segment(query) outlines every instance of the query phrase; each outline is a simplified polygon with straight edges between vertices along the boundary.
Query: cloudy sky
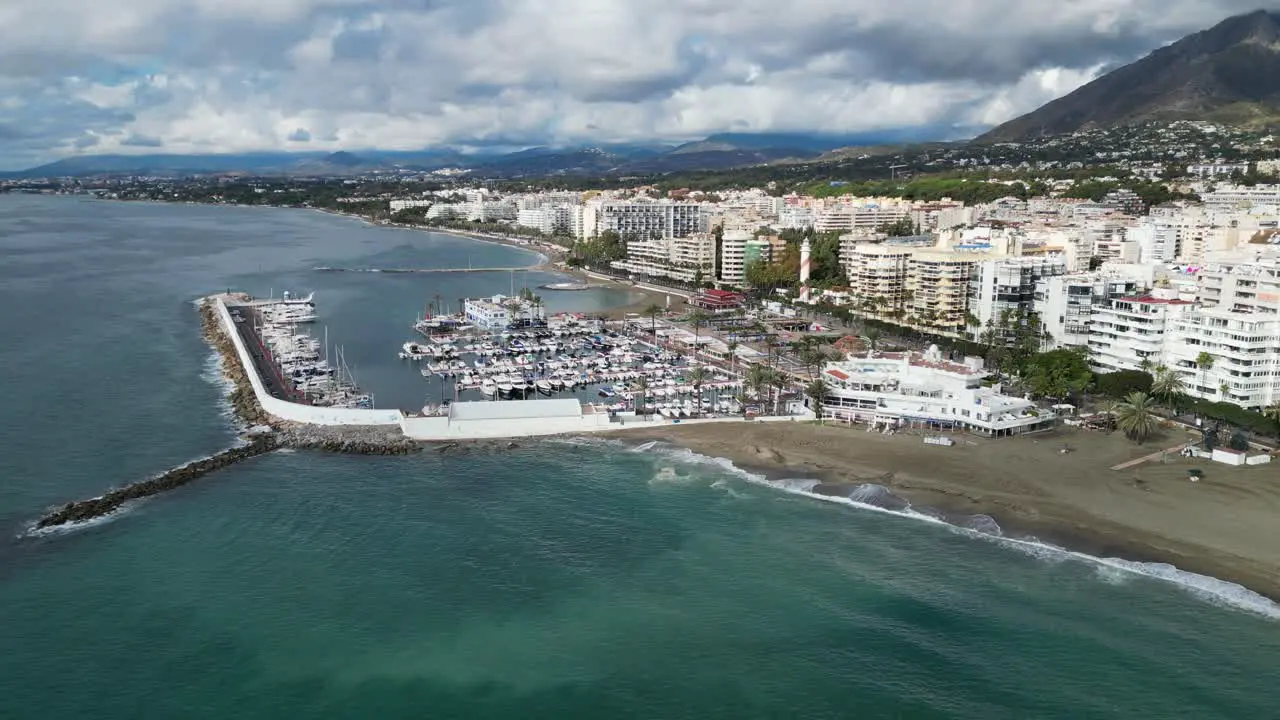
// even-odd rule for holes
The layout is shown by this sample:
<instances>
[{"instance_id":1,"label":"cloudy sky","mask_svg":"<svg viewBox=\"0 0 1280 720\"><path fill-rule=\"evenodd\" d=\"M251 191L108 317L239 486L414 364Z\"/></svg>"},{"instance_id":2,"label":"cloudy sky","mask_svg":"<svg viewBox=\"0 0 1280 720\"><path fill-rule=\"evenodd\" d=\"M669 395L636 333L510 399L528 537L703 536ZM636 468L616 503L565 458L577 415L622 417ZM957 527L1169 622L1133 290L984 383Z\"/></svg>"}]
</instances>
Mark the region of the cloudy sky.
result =
<instances>
[{"instance_id":1,"label":"cloudy sky","mask_svg":"<svg viewBox=\"0 0 1280 720\"><path fill-rule=\"evenodd\" d=\"M197 153L287 149L416 149L441 144L500 143L518 145L581 141L682 140L722 131L818 131L842 133L920 126L968 127L998 123L1072 89L1100 72L1267 0L501 0L0 0L0 168L19 168L77 153Z\"/></svg>"}]
</instances>

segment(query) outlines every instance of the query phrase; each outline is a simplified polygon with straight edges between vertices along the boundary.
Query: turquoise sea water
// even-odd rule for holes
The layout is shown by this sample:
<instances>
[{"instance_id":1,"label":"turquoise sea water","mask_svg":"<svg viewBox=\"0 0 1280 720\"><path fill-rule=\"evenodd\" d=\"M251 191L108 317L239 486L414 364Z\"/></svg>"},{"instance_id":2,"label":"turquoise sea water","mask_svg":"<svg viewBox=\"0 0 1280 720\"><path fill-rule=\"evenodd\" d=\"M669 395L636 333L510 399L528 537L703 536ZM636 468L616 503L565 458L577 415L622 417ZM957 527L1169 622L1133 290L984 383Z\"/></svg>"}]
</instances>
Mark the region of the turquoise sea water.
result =
<instances>
[{"instance_id":1,"label":"turquoise sea water","mask_svg":"<svg viewBox=\"0 0 1280 720\"><path fill-rule=\"evenodd\" d=\"M526 264L520 251L443 236L384 230L306 212L102 203L72 198L0 197L0 373L6 393L0 415L0 718L1276 718L1280 612L1256 596L1191 576L1169 582L1043 548L1016 545L913 519L804 497L802 479L773 486L714 460L659 445L634 447L595 440L525 443L513 450L375 458L284 452L253 460L74 532L29 538L24 529L42 510L222 448L233 439L190 300L229 285L264 293L270 288L316 289L331 334L362 358L361 380L383 396L417 397L423 382L393 360L402 332L440 280L314 274L313 265L457 264L458 253L484 255L489 265ZM455 298L474 283L503 292L510 277L457 279ZM626 297L576 294L562 301L605 307Z\"/></svg>"}]
</instances>

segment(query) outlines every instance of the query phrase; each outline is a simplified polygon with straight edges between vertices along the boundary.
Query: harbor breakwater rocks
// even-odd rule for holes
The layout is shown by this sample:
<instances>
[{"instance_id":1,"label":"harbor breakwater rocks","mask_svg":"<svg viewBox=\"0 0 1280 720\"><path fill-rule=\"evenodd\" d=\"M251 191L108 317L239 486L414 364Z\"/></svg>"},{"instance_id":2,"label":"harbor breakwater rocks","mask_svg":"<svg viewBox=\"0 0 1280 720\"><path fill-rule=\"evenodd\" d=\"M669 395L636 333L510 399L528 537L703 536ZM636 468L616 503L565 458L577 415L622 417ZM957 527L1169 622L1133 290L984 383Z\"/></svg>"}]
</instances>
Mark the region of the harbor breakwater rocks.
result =
<instances>
[{"instance_id":1,"label":"harbor breakwater rocks","mask_svg":"<svg viewBox=\"0 0 1280 720\"><path fill-rule=\"evenodd\" d=\"M233 342L226 332L216 312L214 302L206 298L200 302L201 325L203 338L221 356L223 372L233 387L228 399L236 416L247 426L270 425L272 420L259 403L245 368L241 362Z\"/></svg>"},{"instance_id":2,"label":"harbor breakwater rocks","mask_svg":"<svg viewBox=\"0 0 1280 720\"><path fill-rule=\"evenodd\" d=\"M418 452L423 448L422 444L404 436L397 426L323 426L298 424L277 428L277 436L282 447L318 450L328 452L371 455L405 455Z\"/></svg>"},{"instance_id":3,"label":"harbor breakwater rocks","mask_svg":"<svg viewBox=\"0 0 1280 720\"><path fill-rule=\"evenodd\" d=\"M183 486L209 473L250 458L283 448L311 449L328 452L373 455L404 455L421 451L421 444L404 436L397 427L357 426L321 426L282 422L266 413L259 403L233 343L218 318L212 300L206 299L199 304L204 339L221 355L223 371L234 386L229 398L237 418L247 428L256 428L244 444L170 470L156 477L128 485L92 499L71 502L47 513L36 522L36 530L85 522L115 512L124 504Z\"/></svg>"},{"instance_id":4,"label":"harbor breakwater rocks","mask_svg":"<svg viewBox=\"0 0 1280 720\"><path fill-rule=\"evenodd\" d=\"M279 447L278 439L273 435L263 435L255 438L247 445L233 448L170 470L157 477L129 485L92 499L68 503L60 508L48 513L36 523L37 530L83 522L107 515L117 510L125 503L155 495L187 484L213 471L274 450Z\"/></svg>"}]
</instances>

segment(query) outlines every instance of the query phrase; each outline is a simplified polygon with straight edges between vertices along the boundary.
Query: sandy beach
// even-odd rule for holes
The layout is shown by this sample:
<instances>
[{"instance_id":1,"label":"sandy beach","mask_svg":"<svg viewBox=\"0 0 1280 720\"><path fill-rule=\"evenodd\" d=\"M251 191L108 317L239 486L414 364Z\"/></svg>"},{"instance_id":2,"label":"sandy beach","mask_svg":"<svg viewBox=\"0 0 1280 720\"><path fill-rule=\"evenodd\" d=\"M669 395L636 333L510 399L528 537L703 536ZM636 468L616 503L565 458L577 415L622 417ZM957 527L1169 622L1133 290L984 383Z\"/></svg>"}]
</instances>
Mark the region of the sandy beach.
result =
<instances>
[{"instance_id":1,"label":"sandy beach","mask_svg":"<svg viewBox=\"0 0 1280 720\"><path fill-rule=\"evenodd\" d=\"M1275 600L1280 598L1280 475L1274 465L1239 468L1175 455L1116 471L1111 467L1189 441L1185 431L1165 430L1163 436L1138 447L1121 436L1063 428L1050 433L1015 438L985 439L958 436L954 447L926 446L918 435L887 436L866 432L864 427L820 426L808 423L729 423L676 426L636 430L617 435L627 443L662 439L706 455L728 458L740 467L776 478L815 478L823 481L814 492L845 496L856 486L869 482L885 486L917 508L937 509L950 518L983 514L993 517L1009 537L1027 536L1094 556L1173 564L1179 569L1234 582ZM1199 468L1206 474L1199 483L1189 482L1188 469Z\"/></svg>"}]
</instances>

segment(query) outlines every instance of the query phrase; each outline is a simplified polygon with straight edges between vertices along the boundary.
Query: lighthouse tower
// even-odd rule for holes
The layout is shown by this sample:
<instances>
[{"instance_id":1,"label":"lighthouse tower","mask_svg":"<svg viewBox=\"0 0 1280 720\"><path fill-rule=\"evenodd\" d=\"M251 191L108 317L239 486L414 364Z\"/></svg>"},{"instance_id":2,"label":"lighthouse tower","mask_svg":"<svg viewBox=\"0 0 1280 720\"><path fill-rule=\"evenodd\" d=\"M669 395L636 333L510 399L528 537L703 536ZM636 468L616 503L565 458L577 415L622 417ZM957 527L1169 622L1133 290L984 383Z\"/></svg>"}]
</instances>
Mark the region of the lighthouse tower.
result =
<instances>
[{"instance_id":1,"label":"lighthouse tower","mask_svg":"<svg viewBox=\"0 0 1280 720\"><path fill-rule=\"evenodd\" d=\"M800 291L799 300L806 303L810 303L810 292L809 281L811 270L811 247L809 239L805 238L803 241L800 252Z\"/></svg>"}]
</instances>

